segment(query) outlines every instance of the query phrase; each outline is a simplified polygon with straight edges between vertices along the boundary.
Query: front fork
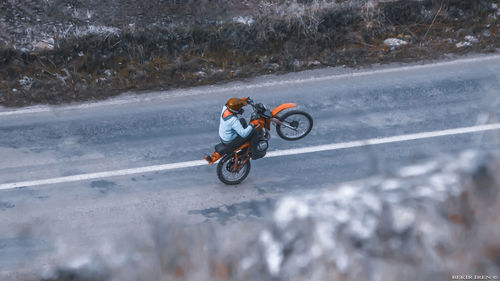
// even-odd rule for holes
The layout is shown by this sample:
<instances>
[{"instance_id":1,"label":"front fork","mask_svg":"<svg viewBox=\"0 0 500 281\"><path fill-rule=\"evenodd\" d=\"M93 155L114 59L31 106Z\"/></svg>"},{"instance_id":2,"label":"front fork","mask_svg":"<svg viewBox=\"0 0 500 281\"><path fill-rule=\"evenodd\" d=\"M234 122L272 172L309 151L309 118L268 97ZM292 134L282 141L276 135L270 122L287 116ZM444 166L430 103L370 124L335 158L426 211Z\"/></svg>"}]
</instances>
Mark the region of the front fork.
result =
<instances>
[{"instance_id":1,"label":"front fork","mask_svg":"<svg viewBox=\"0 0 500 281\"><path fill-rule=\"evenodd\" d=\"M282 126L288 128L292 130L297 131L297 128L294 128L294 127L287 124L275 118L272 118L271 121L280 126Z\"/></svg>"}]
</instances>

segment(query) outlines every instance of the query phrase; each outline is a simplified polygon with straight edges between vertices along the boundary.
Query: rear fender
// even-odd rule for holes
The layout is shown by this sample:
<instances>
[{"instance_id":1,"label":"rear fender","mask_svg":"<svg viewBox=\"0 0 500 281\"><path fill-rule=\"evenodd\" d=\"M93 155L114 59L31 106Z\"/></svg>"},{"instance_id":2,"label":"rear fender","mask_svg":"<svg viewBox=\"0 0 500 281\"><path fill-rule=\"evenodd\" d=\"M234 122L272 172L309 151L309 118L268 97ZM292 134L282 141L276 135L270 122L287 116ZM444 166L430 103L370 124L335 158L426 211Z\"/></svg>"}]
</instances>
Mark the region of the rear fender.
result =
<instances>
[{"instance_id":1,"label":"rear fender","mask_svg":"<svg viewBox=\"0 0 500 281\"><path fill-rule=\"evenodd\" d=\"M271 111L273 117L275 117L282 111L286 109L295 107L297 106L296 103L285 103L280 105Z\"/></svg>"}]
</instances>

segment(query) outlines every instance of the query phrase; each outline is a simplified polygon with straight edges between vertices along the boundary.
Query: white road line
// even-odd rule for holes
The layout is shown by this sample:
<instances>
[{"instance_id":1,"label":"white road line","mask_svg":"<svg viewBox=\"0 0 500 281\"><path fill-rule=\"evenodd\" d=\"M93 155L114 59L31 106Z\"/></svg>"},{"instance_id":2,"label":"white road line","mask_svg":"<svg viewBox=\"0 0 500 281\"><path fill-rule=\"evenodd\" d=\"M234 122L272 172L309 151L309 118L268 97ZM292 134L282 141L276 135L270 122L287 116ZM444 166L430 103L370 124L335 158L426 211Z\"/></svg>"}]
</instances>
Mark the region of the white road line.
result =
<instances>
[{"instance_id":1,"label":"white road line","mask_svg":"<svg viewBox=\"0 0 500 281\"><path fill-rule=\"evenodd\" d=\"M418 133L396 136L355 141L307 147L302 148L273 151L266 154L266 157L273 157L317 152L350 148L372 145L383 144L415 140L437 137L471 133L474 133L500 129L500 123L493 123L495 124L490 124L459 128L436 131Z\"/></svg>"},{"instance_id":2,"label":"white road line","mask_svg":"<svg viewBox=\"0 0 500 281\"><path fill-rule=\"evenodd\" d=\"M500 123L490 124L459 128L436 131L418 133L388 137L338 143L300 148L271 151L265 157L274 157L335 150L373 145L399 142L422 139L445 136L482 132L500 129ZM207 165L205 160L190 161L150 166L112 171L84 174L62 177L47 179L0 184L0 190L14 189L14 188L34 186L54 184L81 181L127 175L148 173L169 170Z\"/></svg>"},{"instance_id":3,"label":"white road line","mask_svg":"<svg viewBox=\"0 0 500 281\"><path fill-rule=\"evenodd\" d=\"M71 182L88 180L111 177L135 174L140 174L168 170L206 165L208 163L204 160L193 160L195 161L190 161L166 164L127 169L103 172L84 174L62 177L48 179L9 183L0 185L0 190L7 189L11 189L21 187L25 187L43 185Z\"/></svg>"},{"instance_id":4,"label":"white road line","mask_svg":"<svg viewBox=\"0 0 500 281\"><path fill-rule=\"evenodd\" d=\"M215 86L190 89L182 89L166 91L170 93L164 95L150 94L146 94L130 97L113 99L106 101L87 103L78 105L58 106L39 106L17 110L5 111L0 111L0 117L25 114L81 109L107 106L128 104L140 102L159 101L180 96L187 96L204 95L213 93L228 92L236 92L245 89L255 89L269 87L290 85L313 82L344 79L348 78L391 73L403 71L423 69L445 66L450 66L467 63L477 63L496 59L500 59L500 55L492 55L482 57L470 58L419 65L415 65L382 69L376 70L347 73L297 79L281 80L277 81L238 85L230 87L219 87Z\"/></svg>"}]
</instances>

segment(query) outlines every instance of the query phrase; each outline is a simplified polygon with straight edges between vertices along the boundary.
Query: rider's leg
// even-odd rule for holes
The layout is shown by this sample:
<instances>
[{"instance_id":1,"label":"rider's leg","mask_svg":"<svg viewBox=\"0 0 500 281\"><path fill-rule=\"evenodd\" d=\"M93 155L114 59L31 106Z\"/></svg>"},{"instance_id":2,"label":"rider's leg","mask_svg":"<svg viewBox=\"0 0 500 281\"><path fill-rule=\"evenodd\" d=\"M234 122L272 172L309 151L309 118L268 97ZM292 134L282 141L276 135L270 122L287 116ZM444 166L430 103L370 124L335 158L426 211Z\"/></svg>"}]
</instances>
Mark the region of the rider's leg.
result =
<instances>
[{"instance_id":1,"label":"rider's leg","mask_svg":"<svg viewBox=\"0 0 500 281\"><path fill-rule=\"evenodd\" d=\"M235 139L228 143L226 143L221 140L221 141L225 146L226 147L224 152L218 153L216 150L211 156L205 155L204 154L204 159L210 164L216 163L215 162L226 154L233 151L235 149L242 145L246 142L246 137L245 139L238 135Z\"/></svg>"},{"instance_id":2,"label":"rider's leg","mask_svg":"<svg viewBox=\"0 0 500 281\"><path fill-rule=\"evenodd\" d=\"M253 128L251 132L247 137L243 138L240 136L238 136L232 143L231 141L232 149L232 150L237 149L237 148L242 146L243 145L247 142L252 140L253 136L255 135L257 130ZM249 151L250 147L247 147L245 151L243 151L243 154L245 154Z\"/></svg>"},{"instance_id":3,"label":"rider's leg","mask_svg":"<svg viewBox=\"0 0 500 281\"><path fill-rule=\"evenodd\" d=\"M244 144L248 141L252 139L252 138L256 133L256 129L253 129L249 135L247 137L243 138L240 136L238 136L233 140L229 143L225 144L229 151L232 151L236 149ZM223 156L216 151L210 156L206 155L204 155L204 159L210 164L214 163ZM240 118L240 122L242 122L242 126L247 127L246 122L244 118ZM247 152L249 148L248 147L246 152L245 150L245 154Z\"/></svg>"}]
</instances>

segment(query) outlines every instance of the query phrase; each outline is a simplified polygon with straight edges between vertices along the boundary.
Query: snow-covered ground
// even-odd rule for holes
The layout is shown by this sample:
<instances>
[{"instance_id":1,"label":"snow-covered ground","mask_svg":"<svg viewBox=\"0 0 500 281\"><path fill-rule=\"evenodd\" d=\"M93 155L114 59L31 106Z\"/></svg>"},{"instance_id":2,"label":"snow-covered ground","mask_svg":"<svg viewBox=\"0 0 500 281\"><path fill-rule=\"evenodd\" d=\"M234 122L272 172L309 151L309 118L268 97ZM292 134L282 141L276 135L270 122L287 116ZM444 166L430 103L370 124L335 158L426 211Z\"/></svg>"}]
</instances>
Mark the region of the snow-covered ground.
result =
<instances>
[{"instance_id":1,"label":"snow-covered ground","mask_svg":"<svg viewBox=\"0 0 500 281\"><path fill-rule=\"evenodd\" d=\"M407 280L450 280L453 275L478 273L498 279L500 265L497 258L500 228L497 218L500 212L500 155L465 152L456 158L440 159L416 166L402 168L392 177L378 177L329 187L314 193L297 194L280 199L264 220L253 223L234 223L221 227L211 224L185 228L177 224L169 224L156 219L152 225L150 236L131 238L106 246L91 256L65 256L60 266L47 272L44 280L66 280L67 276L78 276L79 280L155 280L175 276L177 280Z\"/></svg>"}]
</instances>

